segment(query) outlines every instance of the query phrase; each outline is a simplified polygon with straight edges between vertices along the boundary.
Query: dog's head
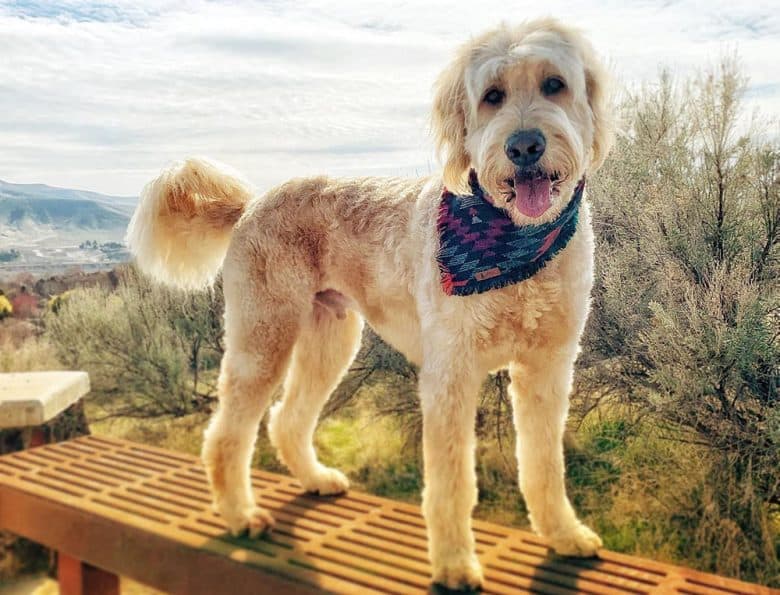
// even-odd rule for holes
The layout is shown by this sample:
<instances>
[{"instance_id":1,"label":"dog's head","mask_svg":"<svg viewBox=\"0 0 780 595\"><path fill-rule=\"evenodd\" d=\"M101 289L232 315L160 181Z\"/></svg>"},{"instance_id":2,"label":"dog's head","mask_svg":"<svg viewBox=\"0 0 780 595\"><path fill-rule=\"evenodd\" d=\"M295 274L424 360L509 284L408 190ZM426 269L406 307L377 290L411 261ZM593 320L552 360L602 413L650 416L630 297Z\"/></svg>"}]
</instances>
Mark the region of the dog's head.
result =
<instances>
[{"instance_id":1,"label":"dog's head","mask_svg":"<svg viewBox=\"0 0 780 595\"><path fill-rule=\"evenodd\" d=\"M433 128L440 151L445 154L444 180L450 191L466 190L467 171L474 167L482 186L491 196L495 206L506 209L516 224L540 223L551 219L564 208L580 178L595 171L604 160L612 144L612 121L607 89L607 77L590 44L581 34L551 19L527 22L517 27L501 26L465 44L436 83L432 119Z\"/></svg>"}]
</instances>

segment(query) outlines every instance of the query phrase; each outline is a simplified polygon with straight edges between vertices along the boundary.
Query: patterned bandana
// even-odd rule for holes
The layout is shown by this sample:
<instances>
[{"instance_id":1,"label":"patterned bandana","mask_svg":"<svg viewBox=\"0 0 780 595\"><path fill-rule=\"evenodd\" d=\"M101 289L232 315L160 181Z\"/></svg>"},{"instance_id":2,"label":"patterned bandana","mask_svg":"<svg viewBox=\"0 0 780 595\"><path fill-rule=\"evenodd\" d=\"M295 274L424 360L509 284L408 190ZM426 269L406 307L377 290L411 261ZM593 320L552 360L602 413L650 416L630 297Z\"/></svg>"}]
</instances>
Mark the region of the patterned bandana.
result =
<instances>
[{"instance_id":1,"label":"patterned bandana","mask_svg":"<svg viewBox=\"0 0 780 595\"><path fill-rule=\"evenodd\" d=\"M576 230L579 210L585 184L584 178L579 181L568 205L554 220L538 225L516 226L507 213L491 204L489 197L479 185L476 173L473 169L468 176L472 194L464 196L456 195L443 188L437 225L439 234L440 246L437 258L441 274L441 283L445 294L463 296L487 291L518 283L531 277L542 268L560 251L566 246Z\"/></svg>"}]
</instances>

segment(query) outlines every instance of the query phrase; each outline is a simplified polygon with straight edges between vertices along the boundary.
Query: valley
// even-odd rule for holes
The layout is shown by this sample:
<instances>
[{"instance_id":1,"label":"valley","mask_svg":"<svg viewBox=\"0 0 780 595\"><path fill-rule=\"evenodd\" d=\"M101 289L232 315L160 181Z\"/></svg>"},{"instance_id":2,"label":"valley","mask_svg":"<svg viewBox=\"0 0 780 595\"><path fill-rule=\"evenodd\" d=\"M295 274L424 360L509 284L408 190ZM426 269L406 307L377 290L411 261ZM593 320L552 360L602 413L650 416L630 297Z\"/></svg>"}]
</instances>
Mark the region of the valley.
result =
<instances>
[{"instance_id":1,"label":"valley","mask_svg":"<svg viewBox=\"0 0 780 595\"><path fill-rule=\"evenodd\" d=\"M121 197L76 190L56 188L40 184L13 184L0 180L0 280L9 278L22 272L44 275L54 274L77 268L87 271L109 269L119 263L129 260L129 254L124 244L124 234L137 200L133 197Z\"/></svg>"}]
</instances>

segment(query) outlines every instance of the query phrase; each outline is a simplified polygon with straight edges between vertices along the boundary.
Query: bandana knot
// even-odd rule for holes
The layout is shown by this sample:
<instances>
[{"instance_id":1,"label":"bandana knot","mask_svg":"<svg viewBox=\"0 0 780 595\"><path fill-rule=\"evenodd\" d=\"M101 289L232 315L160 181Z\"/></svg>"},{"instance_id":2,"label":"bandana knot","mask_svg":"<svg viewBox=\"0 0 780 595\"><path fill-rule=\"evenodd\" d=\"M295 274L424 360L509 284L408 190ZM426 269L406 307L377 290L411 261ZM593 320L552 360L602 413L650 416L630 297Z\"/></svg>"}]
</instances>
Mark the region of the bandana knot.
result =
<instances>
[{"instance_id":1,"label":"bandana knot","mask_svg":"<svg viewBox=\"0 0 780 595\"><path fill-rule=\"evenodd\" d=\"M580 205L585 184L584 177L579 181L567 206L553 221L536 225L517 226L505 211L494 206L491 198L479 184L476 173L473 169L469 174L470 195L456 195L444 188L442 192L437 225L440 245L437 258L441 274L442 288L447 295L467 295L488 291L524 281L538 272L566 246L576 230Z\"/></svg>"}]
</instances>

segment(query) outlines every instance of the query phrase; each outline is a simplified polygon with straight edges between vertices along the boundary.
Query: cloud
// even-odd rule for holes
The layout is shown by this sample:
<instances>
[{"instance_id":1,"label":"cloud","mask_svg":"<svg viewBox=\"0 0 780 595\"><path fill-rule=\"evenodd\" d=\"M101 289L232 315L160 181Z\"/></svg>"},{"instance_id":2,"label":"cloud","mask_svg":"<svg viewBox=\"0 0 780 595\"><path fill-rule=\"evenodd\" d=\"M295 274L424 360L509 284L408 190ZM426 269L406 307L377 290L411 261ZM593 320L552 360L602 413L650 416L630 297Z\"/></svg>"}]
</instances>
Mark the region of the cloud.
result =
<instances>
[{"instance_id":1,"label":"cloud","mask_svg":"<svg viewBox=\"0 0 780 595\"><path fill-rule=\"evenodd\" d=\"M625 85L655 79L661 63L684 76L713 63L719 55L737 48L752 83L746 100L772 117L780 116L780 77L775 58L780 52L780 16L767 8L714 0L703 7L695 0L626 2L583 0L549 0L540 14L525 4L481 5L463 0L427 2L300 1L76 1L54 3L39 1L0 2L0 179L93 189L112 194L134 194L167 161L189 154L206 154L236 166L262 189L290 177L311 173L419 175L435 167L427 126L431 84L458 42L500 21L552 15L584 28Z\"/></svg>"},{"instance_id":2,"label":"cloud","mask_svg":"<svg viewBox=\"0 0 780 595\"><path fill-rule=\"evenodd\" d=\"M62 22L78 21L83 22L93 21L100 22L123 22L141 25L153 15L160 13L154 8L164 6L164 3L149 3L145 6L141 3L93 2L95 1L67 0L54 3L47 0L13 0L2 3L3 11L8 15L24 18L37 19L50 19Z\"/></svg>"}]
</instances>

